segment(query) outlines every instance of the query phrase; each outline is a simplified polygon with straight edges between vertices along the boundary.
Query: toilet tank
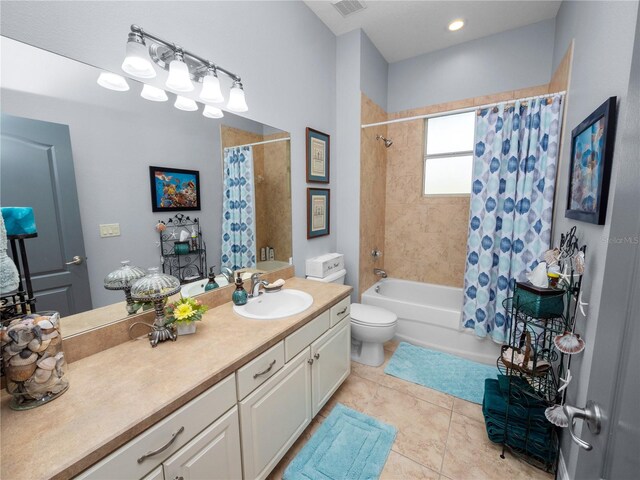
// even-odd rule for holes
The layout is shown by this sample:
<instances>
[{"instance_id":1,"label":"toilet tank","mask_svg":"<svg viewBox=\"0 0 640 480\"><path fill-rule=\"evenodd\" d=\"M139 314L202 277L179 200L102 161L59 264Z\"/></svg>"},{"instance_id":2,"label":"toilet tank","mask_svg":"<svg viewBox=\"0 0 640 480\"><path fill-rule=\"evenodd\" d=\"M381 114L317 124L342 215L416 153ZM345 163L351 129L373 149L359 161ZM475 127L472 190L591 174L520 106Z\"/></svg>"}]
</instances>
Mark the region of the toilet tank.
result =
<instances>
[{"instance_id":1,"label":"toilet tank","mask_svg":"<svg viewBox=\"0 0 640 480\"><path fill-rule=\"evenodd\" d=\"M344 269L344 254L334 253L327 254L312 258L306 260L306 275L309 277L324 278Z\"/></svg>"}]
</instances>

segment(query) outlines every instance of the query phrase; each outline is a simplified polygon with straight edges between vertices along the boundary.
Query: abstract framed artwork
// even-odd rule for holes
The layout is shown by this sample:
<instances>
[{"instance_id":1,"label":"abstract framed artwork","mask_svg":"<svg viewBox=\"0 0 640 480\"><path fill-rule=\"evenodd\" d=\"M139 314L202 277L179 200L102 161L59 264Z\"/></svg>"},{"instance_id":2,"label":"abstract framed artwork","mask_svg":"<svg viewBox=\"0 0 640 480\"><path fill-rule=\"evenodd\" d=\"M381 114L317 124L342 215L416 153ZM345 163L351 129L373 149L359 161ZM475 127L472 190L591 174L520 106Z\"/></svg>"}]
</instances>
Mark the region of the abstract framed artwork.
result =
<instances>
[{"instance_id":1,"label":"abstract framed artwork","mask_svg":"<svg viewBox=\"0 0 640 480\"><path fill-rule=\"evenodd\" d=\"M307 127L306 130L306 171L308 183L329 183L330 175L330 137L329 135Z\"/></svg>"},{"instance_id":2,"label":"abstract framed artwork","mask_svg":"<svg viewBox=\"0 0 640 480\"><path fill-rule=\"evenodd\" d=\"M309 239L327 235L330 233L330 190L321 188L307 188L307 238Z\"/></svg>"},{"instance_id":3,"label":"abstract framed artwork","mask_svg":"<svg viewBox=\"0 0 640 480\"><path fill-rule=\"evenodd\" d=\"M616 111L616 97L610 97L572 131L569 182L565 217L600 225L605 223L615 135Z\"/></svg>"},{"instance_id":4,"label":"abstract framed artwork","mask_svg":"<svg viewBox=\"0 0 640 480\"><path fill-rule=\"evenodd\" d=\"M165 167L149 166L152 207L152 212L158 212L200 210L200 190L199 171Z\"/></svg>"}]
</instances>

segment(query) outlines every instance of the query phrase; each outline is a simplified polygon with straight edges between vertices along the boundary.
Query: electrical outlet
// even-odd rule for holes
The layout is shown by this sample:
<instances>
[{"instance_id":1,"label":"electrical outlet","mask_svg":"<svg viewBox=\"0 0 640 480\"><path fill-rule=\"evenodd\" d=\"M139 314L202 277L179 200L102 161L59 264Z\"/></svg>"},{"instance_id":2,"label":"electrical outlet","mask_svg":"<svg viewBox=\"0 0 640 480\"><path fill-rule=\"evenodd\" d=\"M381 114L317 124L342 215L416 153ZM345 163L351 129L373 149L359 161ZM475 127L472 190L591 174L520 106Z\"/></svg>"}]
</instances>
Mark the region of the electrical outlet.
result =
<instances>
[{"instance_id":1,"label":"electrical outlet","mask_svg":"<svg viewBox=\"0 0 640 480\"><path fill-rule=\"evenodd\" d=\"M120 227L118 223L113 224L99 224L100 238L111 237L120 236Z\"/></svg>"}]
</instances>

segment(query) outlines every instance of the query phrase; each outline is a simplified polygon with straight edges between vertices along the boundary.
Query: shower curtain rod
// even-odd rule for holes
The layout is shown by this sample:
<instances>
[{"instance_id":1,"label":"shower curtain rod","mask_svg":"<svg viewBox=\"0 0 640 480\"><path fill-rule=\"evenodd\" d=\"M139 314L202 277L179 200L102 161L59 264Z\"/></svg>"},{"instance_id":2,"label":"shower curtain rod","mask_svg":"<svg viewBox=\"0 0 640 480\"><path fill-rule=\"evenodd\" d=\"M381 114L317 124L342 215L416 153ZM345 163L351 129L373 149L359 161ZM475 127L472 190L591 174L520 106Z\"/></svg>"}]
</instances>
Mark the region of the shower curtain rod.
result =
<instances>
[{"instance_id":1,"label":"shower curtain rod","mask_svg":"<svg viewBox=\"0 0 640 480\"><path fill-rule=\"evenodd\" d=\"M275 139L252 143L241 145L235 145L227 147L223 147L226 148L238 148L245 147L262 145L272 143L284 141L289 141L291 137L284 137L286 138Z\"/></svg>"},{"instance_id":2,"label":"shower curtain rod","mask_svg":"<svg viewBox=\"0 0 640 480\"><path fill-rule=\"evenodd\" d=\"M501 103L512 103L516 101L524 102L536 99L549 97L557 95L565 95L567 91L561 91L537 96L527 97L510 100L502 102L496 102L489 104L469 107L453 110L402 118L380 122L360 125L362 129L366 128L404 122L441 116L469 112L498 105Z\"/></svg>"}]
</instances>

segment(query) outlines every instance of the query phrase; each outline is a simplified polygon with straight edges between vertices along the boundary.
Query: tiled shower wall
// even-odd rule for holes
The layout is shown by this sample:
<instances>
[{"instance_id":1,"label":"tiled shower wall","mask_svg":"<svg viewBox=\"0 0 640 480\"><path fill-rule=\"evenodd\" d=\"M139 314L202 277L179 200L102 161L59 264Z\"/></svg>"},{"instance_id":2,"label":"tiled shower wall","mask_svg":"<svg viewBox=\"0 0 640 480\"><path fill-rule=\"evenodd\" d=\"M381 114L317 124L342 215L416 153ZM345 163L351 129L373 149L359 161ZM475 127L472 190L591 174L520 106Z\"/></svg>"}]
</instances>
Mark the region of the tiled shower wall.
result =
<instances>
[{"instance_id":1,"label":"tiled shower wall","mask_svg":"<svg viewBox=\"0 0 640 480\"><path fill-rule=\"evenodd\" d=\"M360 195L360 233L359 278L360 294L376 282L377 278L373 272L373 268L384 268L386 260L385 255L385 221L387 150L382 141L376 139L376 135L388 136L386 126L362 129L361 136ZM366 96L362 94L361 109L361 115L362 123L373 123L386 121L387 115L385 111ZM383 257L373 258L370 252L375 249L383 251Z\"/></svg>"},{"instance_id":2,"label":"tiled shower wall","mask_svg":"<svg viewBox=\"0 0 640 480\"><path fill-rule=\"evenodd\" d=\"M424 118L412 121L395 123L384 126L363 129L361 139L361 159L360 294L377 280L372 271L374 267L384 268L390 277L457 287L463 287L470 196L423 196ZM443 112L548 93L549 84L425 107L386 115L389 120ZM363 94L362 99L362 123L372 123L384 120L384 111ZM388 150L375 138L376 134L381 134L393 140L393 144ZM383 257L374 263L369 252L375 245L383 251Z\"/></svg>"}]
</instances>

